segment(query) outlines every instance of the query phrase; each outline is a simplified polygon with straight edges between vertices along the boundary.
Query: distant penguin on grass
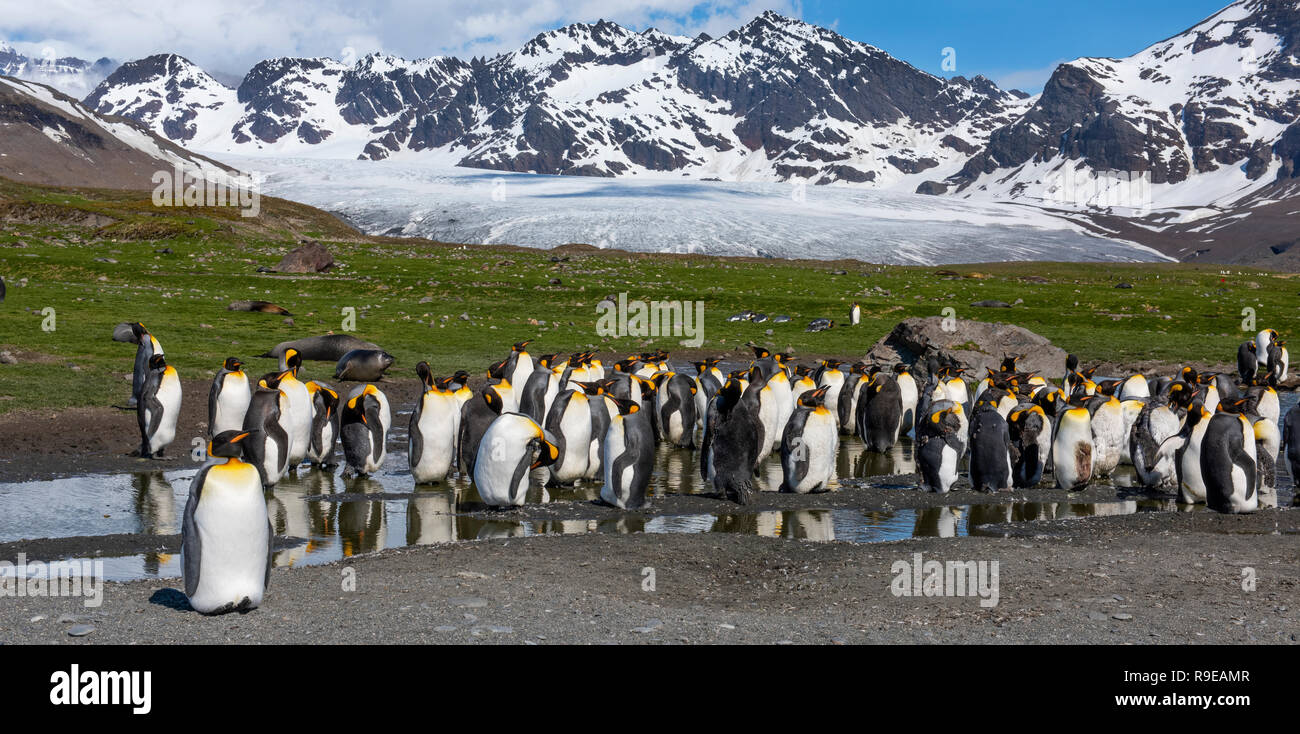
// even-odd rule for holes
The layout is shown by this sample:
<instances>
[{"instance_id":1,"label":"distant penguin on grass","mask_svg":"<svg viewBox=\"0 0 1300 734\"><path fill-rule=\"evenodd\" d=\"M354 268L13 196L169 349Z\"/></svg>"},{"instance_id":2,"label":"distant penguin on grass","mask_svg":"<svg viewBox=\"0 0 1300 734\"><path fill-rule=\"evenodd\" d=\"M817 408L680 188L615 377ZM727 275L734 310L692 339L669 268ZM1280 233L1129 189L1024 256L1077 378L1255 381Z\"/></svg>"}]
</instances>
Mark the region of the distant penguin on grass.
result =
<instances>
[{"instance_id":1,"label":"distant penguin on grass","mask_svg":"<svg viewBox=\"0 0 1300 734\"><path fill-rule=\"evenodd\" d=\"M850 308L850 316L849 318L850 324L855 326L860 324L861 316L861 306L855 301Z\"/></svg>"},{"instance_id":2,"label":"distant penguin on grass","mask_svg":"<svg viewBox=\"0 0 1300 734\"><path fill-rule=\"evenodd\" d=\"M254 466L242 461L243 443L252 434L233 430L219 433L208 445L209 462L196 475L191 485L182 524L182 553L185 593L192 607L202 614L248 611L261 605L269 581L272 558L272 532L259 473Z\"/></svg>"},{"instance_id":3,"label":"distant penguin on grass","mask_svg":"<svg viewBox=\"0 0 1300 734\"><path fill-rule=\"evenodd\" d=\"M139 397L149 373L151 360L154 355L164 355L164 351L160 343L146 328L142 323L138 322L131 325L131 340L138 345L134 364L132 386L132 394L127 407L134 408L138 405Z\"/></svg>"}]
</instances>

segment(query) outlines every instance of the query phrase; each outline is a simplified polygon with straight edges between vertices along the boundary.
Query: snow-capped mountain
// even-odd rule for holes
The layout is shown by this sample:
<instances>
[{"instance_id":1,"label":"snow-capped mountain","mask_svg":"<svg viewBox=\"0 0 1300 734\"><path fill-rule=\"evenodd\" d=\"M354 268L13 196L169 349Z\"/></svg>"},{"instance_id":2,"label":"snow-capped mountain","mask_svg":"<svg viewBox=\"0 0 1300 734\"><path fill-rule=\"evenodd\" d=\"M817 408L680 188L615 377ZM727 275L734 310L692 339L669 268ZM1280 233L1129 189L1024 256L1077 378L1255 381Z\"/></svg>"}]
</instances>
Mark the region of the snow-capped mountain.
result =
<instances>
[{"instance_id":1,"label":"snow-capped mountain","mask_svg":"<svg viewBox=\"0 0 1300 734\"><path fill-rule=\"evenodd\" d=\"M237 171L185 149L155 134L146 126L134 120L101 116L74 99L46 85L0 75L0 176L24 183L129 189L153 189L156 183L154 176L160 171L173 175L178 168L187 177L227 184L234 182Z\"/></svg>"},{"instance_id":2,"label":"snow-capped mountain","mask_svg":"<svg viewBox=\"0 0 1300 734\"><path fill-rule=\"evenodd\" d=\"M79 98L83 97L92 90L113 71L117 63L106 57L93 62L73 57L57 57L52 52L40 58L26 56L4 41L0 41L0 74L49 85L62 92Z\"/></svg>"},{"instance_id":3,"label":"snow-capped mountain","mask_svg":"<svg viewBox=\"0 0 1300 734\"><path fill-rule=\"evenodd\" d=\"M1043 91L1023 115L993 131L981 149L955 175L930 189L951 187L968 195L1036 199L1070 208L1108 208L1106 187L1082 186L1087 195L1077 197L1064 189L1085 175L1135 174L1150 182L1150 204L1158 208L1231 202L1267 186L1300 176L1300 0L1240 0L1184 32L1123 59L1083 58L1058 66Z\"/></svg>"},{"instance_id":4,"label":"snow-capped mountain","mask_svg":"<svg viewBox=\"0 0 1300 734\"><path fill-rule=\"evenodd\" d=\"M923 180L956 174L993 131L1017 119L1031 104L1023 93L1003 91L982 77L945 80L922 72L876 48L770 11L720 38L671 36L653 29L638 33L607 21L569 26L537 36L517 50L488 59L433 58L414 61L371 54L351 66L326 58L280 58L259 63L233 91L178 56L153 57L122 66L85 99L97 111L133 117L186 147L215 152L379 159L430 153L457 165L511 171L605 176L647 174L731 180L841 182L915 186Z\"/></svg>"}]
</instances>

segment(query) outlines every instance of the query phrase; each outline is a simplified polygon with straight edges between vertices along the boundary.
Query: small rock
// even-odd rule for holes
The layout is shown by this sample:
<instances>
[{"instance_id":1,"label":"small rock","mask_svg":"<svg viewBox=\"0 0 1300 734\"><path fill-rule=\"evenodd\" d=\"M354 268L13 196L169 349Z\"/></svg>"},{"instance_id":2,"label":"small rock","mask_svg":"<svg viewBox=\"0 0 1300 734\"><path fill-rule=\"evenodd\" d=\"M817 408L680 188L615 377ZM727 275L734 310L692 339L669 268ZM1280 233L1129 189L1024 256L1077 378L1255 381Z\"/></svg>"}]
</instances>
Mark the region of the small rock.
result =
<instances>
[{"instance_id":1,"label":"small rock","mask_svg":"<svg viewBox=\"0 0 1300 734\"><path fill-rule=\"evenodd\" d=\"M656 619L651 619L643 626L631 629L631 631L635 633L644 634L657 630L663 626L663 621Z\"/></svg>"},{"instance_id":2,"label":"small rock","mask_svg":"<svg viewBox=\"0 0 1300 734\"><path fill-rule=\"evenodd\" d=\"M46 619L46 615L37 615L28 620L32 623L36 623L42 621Z\"/></svg>"},{"instance_id":3,"label":"small rock","mask_svg":"<svg viewBox=\"0 0 1300 734\"><path fill-rule=\"evenodd\" d=\"M479 572L469 571L458 571L455 575L462 578L475 579L483 579L487 578L487 575Z\"/></svg>"},{"instance_id":4,"label":"small rock","mask_svg":"<svg viewBox=\"0 0 1300 734\"><path fill-rule=\"evenodd\" d=\"M1011 304L1001 301L989 299L991 300L983 300L969 304L973 307L986 308L1011 308Z\"/></svg>"},{"instance_id":5,"label":"small rock","mask_svg":"<svg viewBox=\"0 0 1300 734\"><path fill-rule=\"evenodd\" d=\"M285 325L292 326L295 324L294 319L289 317L283 318L283 322Z\"/></svg>"},{"instance_id":6,"label":"small rock","mask_svg":"<svg viewBox=\"0 0 1300 734\"><path fill-rule=\"evenodd\" d=\"M482 608L488 606L488 602L486 599L477 597L458 597L449 599L449 603L453 606L469 608Z\"/></svg>"},{"instance_id":7,"label":"small rock","mask_svg":"<svg viewBox=\"0 0 1300 734\"><path fill-rule=\"evenodd\" d=\"M1127 621L1133 619L1133 615L1126 613L1117 613L1111 616L1113 619L1121 621Z\"/></svg>"},{"instance_id":8,"label":"small rock","mask_svg":"<svg viewBox=\"0 0 1300 734\"><path fill-rule=\"evenodd\" d=\"M549 285L557 286L562 285L562 280L559 278L552 278L547 281Z\"/></svg>"},{"instance_id":9,"label":"small rock","mask_svg":"<svg viewBox=\"0 0 1300 734\"><path fill-rule=\"evenodd\" d=\"M67 635L74 637L82 637L90 634L95 631L95 627L93 625L85 624L71 626L67 631Z\"/></svg>"},{"instance_id":10,"label":"small rock","mask_svg":"<svg viewBox=\"0 0 1300 734\"><path fill-rule=\"evenodd\" d=\"M451 632L457 629L454 625L441 625L440 626L434 627L432 631L439 632Z\"/></svg>"},{"instance_id":11,"label":"small rock","mask_svg":"<svg viewBox=\"0 0 1300 734\"><path fill-rule=\"evenodd\" d=\"M1089 620L1094 621L1104 621L1107 619L1106 615L1100 612L1093 611L1089 611L1088 616Z\"/></svg>"},{"instance_id":12,"label":"small rock","mask_svg":"<svg viewBox=\"0 0 1300 734\"><path fill-rule=\"evenodd\" d=\"M68 614L64 614L59 617L57 621L61 624L66 624L71 623L76 621L76 618L72 615Z\"/></svg>"},{"instance_id":13,"label":"small rock","mask_svg":"<svg viewBox=\"0 0 1300 734\"><path fill-rule=\"evenodd\" d=\"M18 362L17 358L7 351L2 351L0 354L0 364L17 364Z\"/></svg>"}]
</instances>

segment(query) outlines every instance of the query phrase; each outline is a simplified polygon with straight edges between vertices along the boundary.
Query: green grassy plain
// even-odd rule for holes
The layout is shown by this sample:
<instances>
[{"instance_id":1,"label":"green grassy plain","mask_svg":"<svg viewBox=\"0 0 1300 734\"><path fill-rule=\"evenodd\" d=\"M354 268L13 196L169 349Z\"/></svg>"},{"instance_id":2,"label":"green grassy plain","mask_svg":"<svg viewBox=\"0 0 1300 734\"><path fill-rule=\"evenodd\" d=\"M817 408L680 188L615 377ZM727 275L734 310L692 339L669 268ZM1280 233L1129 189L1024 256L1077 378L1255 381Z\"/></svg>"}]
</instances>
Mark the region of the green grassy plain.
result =
<instances>
[{"instance_id":1,"label":"green grassy plain","mask_svg":"<svg viewBox=\"0 0 1300 734\"><path fill-rule=\"evenodd\" d=\"M1242 308L1254 307L1260 325L1296 334L1299 283L1288 274L1216 265L1151 264L1007 263L933 267L880 266L858 262L789 261L633 254L572 247L549 251L365 237L320 210L264 196L261 216L248 221L229 209L155 209L146 194L50 189L0 181L0 269L9 289L0 310L0 347L18 355L19 365L0 365L0 411L108 404L126 393L135 348L110 340L117 322L140 319L155 333L183 378L210 377L228 354L246 358L254 375L273 368L271 361L251 359L280 341L341 330L345 307L356 309L356 335L380 344L399 360L390 374L407 377L421 358L442 374L461 367L477 373L519 339L535 339L534 354L595 348L629 353L653 347L677 350L679 338L607 338L596 335L597 303L606 295L626 292L629 299L704 301L704 352L726 354L752 340L800 355L859 356L904 317L941 315L950 306L958 318L1011 322L1041 334L1087 361L1231 362L1242 338ZM255 272L273 265L302 238L316 238L328 245L340 267L327 274L299 276ZM805 334L811 318L845 319L853 300L864 307L861 326ZM268 300L292 311L293 326L274 315L227 311L230 301ZM728 323L727 316L745 309L793 317L785 324ZM972 301L1024 301L1011 309L972 308ZM308 362L308 375L329 379L332 367ZM44 331L49 307L54 309L54 331Z\"/></svg>"}]
</instances>

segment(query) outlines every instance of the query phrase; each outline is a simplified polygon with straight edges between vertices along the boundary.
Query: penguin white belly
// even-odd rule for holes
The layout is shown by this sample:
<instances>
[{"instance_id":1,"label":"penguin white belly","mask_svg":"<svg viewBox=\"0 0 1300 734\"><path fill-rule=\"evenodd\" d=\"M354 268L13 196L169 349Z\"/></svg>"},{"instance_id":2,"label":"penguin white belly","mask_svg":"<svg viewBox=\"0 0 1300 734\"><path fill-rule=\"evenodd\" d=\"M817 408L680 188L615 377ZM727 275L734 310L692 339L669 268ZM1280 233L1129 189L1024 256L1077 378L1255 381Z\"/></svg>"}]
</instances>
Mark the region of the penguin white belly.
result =
<instances>
[{"instance_id":1,"label":"penguin white belly","mask_svg":"<svg viewBox=\"0 0 1300 734\"><path fill-rule=\"evenodd\" d=\"M1064 489L1075 489L1087 484L1091 480L1095 451L1089 420L1076 418L1067 424L1062 419L1062 424L1058 429L1052 448L1053 468L1057 486Z\"/></svg>"},{"instance_id":2,"label":"penguin white belly","mask_svg":"<svg viewBox=\"0 0 1300 734\"><path fill-rule=\"evenodd\" d=\"M958 463L960 458L955 450L951 447L945 444L942 450L939 472L939 478L941 485L938 491L947 492L958 479Z\"/></svg>"},{"instance_id":3,"label":"penguin white belly","mask_svg":"<svg viewBox=\"0 0 1300 734\"><path fill-rule=\"evenodd\" d=\"M304 383L290 378L282 381L280 387L287 399L288 410L284 424L288 437L288 451L289 467L294 468L305 459L310 447L313 406L311 396Z\"/></svg>"},{"instance_id":4,"label":"penguin white belly","mask_svg":"<svg viewBox=\"0 0 1300 734\"><path fill-rule=\"evenodd\" d=\"M1120 462L1122 450L1121 445L1125 440L1123 415L1118 404L1109 403L1097 409L1092 418L1092 425L1094 452L1093 465L1093 475L1099 477L1109 476Z\"/></svg>"},{"instance_id":5,"label":"penguin white belly","mask_svg":"<svg viewBox=\"0 0 1300 734\"><path fill-rule=\"evenodd\" d=\"M620 418L614 418L606 431L602 458L603 466L603 485L600 492L601 499L611 505L622 508L625 498L625 489L630 478L625 471L616 475L614 468L616 460L626 451L624 421Z\"/></svg>"},{"instance_id":6,"label":"penguin white belly","mask_svg":"<svg viewBox=\"0 0 1300 734\"><path fill-rule=\"evenodd\" d=\"M552 478L559 483L570 483L580 478L586 473L590 454L591 430L591 421L588 403L584 394L575 393L569 402L560 423L560 430L563 434L564 453L552 467Z\"/></svg>"},{"instance_id":7,"label":"penguin white belly","mask_svg":"<svg viewBox=\"0 0 1300 734\"><path fill-rule=\"evenodd\" d=\"M419 462L411 468L412 474L417 483L441 481L450 471L454 455L454 446L459 424L460 415L454 399L434 393L426 392L422 399L422 411L417 426L422 443ZM408 443L415 441L414 437L409 437Z\"/></svg>"},{"instance_id":8,"label":"penguin white belly","mask_svg":"<svg viewBox=\"0 0 1300 734\"><path fill-rule=\"evenodd\" d=\"M1262 393L1258 402L1257 412L1259 416L1271 420L1274 424L1278 423L1280 416L1280 402L1276 391L1269 389Z\"/></svg>"},{"instance_id":9,"label":"penguin white belly","mask_svg":"<svg viewBox=\"0 0 1300 734\"><path fill-rule=\"evenodd\" d=\"M898 378L902 401L902 418L899 430L904 434L908 434L915 426L915 414L919 399L919 391L915 379L905 373Z\"/></svg>"},{"instance_id":10,"label":"penguin white belly","mask_svg":"<svg viewBox=\"0 0 1300 734\"><path fill-rule=\"evenodd\" d=\"M807 472L795 487L796 491L802 493L826 487L830 482L834 471L839 439L837 426L829 411L814 411L806 421L802 438L807 460Z\"/></svg>"},{"instance_id":11,"label":"penguin white belly","mask_svg":"<svg viewBox=\"0 0 1300 734\"><path fill-rule=\"evenodd\" d=\"M772 438L776 430L777 414L774 392L765 386L760 393L760 401L758 414L759 420L763 427L765 439L759 447L757 458L760 462L770 455L773 445L779 442L780 437Z\"/></svg>"},{"instance_id":12,"label":"penguin white belly","mask_svg":"<svg viewBox=\"0 0 1300 734\"><path fill-rule=\"evenodd\" d=\"M195 594L190 597L191 605L199 612L209 612L230 604L239 605L246 597L253 606L259 605L264 595L270 533L265 502L255 470L250 465L251 479L244 470L214 466L207 473L204 486L194 516L194 523L200 540L199 581Z\"/></svg>"},{"instance_id":13,"label":"penguin white belly","mask_svg":"<svg viewBox=\"0 0 1300 734\"><path fill-rule=\"evenodd\" d=\"M1212 414L1216 412L1216 409L1220 401L1220 397L1216 386L1211 384L1206 387L1206 395L1203 401L1204 409Z\"/></svg>"},{"instance_id":14,"label":"penguin white belly","mask_svg":"<svg viewBox=\"0 0 1300 734\"><path fill-rule=\"evenodd\" d=\"M1207 495L1207 490L1202 476L1200 456L1201 442L1204 436L1207 420L1203 420L1199 425L1195 426L1182 457L1181 470L1180 499L1185 504L1205 503Z\"/></svg>"},{"instance_id":15,"label":"penguin white belly","mask_svg":"<svg viewBox=\"0 0 1300 734\"><path fill-rule=\"evenodd\" d=\"M794 409L792 389L788 380L783 373L779 373L768 382L768 387L772 392L774 406L774 429L771 435L773 450L779 448L786 425Z\"/></svg>"},{"instance_id":16,"label":"penguin white belly","mask_svg":"<svg viewBox=\"0 0 1300 734\"><path fill-rule=\"evenodd\" d=\"M240 373L238 378L233 372L224 378L218 398L210 433L214 436L228 430L241 430L244 418L251 400L251 391L246 377Z\"/></svg>"},{"instance_id":17,"label":"penguin white belly","mask_svg":"<svg viewBox=\"0 0 1300 734\"><path fill-rule=\"evenodd\" d=\"M326 421L322 426L321 430L320 451L310 450L308 458L315 462L322 463L326 461L332 453L337 436L335 430L335 424L331 421Z\"/></svg>"},{"instance_id":18,"label":"penguin white belly","mask_svg":"<svg viewBox=\"0 0 1300 734\"><path fill-rule=\"evenodd\" d=\"M156 395L156 399L162 406L163 414L156 431L150 438L150 451L155 453L171 444L175 438L182 398L182 392L181 383L175 373L169 370L163 377L159 385ZM147 412L147 419L151 422L153 417L151 412Z\"/></svg>"}]
</instances>

